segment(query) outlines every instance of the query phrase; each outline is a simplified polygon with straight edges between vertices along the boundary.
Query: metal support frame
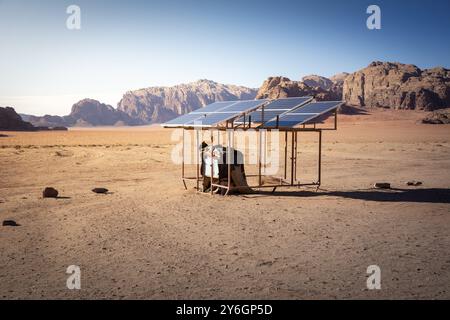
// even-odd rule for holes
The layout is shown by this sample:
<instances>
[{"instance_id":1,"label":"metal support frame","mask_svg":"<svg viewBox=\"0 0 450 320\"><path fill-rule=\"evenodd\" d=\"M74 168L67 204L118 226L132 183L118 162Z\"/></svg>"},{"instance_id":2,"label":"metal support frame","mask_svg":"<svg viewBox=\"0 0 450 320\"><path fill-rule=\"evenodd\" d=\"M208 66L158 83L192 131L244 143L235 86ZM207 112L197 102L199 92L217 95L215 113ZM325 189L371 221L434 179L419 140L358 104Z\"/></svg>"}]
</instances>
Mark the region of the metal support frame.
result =
<instances>
[{"instance_id":1,"label":"metal support frame","mask_svg":"<svg viewBox=\"0 0 450 320\"><path fill-rule=\"evenodd\" d=\"M258 185L249 187L255 189L272 188L274 192L278 187L290 187L295 186L299 187L306 186L313 186L320 187L322 180L322 131L337 130L337 121L338 113L335 109L334 116L334 127L330 128L317 128L315 123L312 128L304 126L297 128L276 128L284 133L284 168L283 177L279 177L280 184L263 185L262 180L263 155L262 154L266 147L263 143L262 134L267 131L263 128L256 128L258 135L258 175L245 175L248 177L258 177ZM214 188L221 188L227 190L225 195L228 195L233 189L231 182L231 164L234 154L234 134L235 128L233 122L229 123L227 122L226 126L215 128L218 131L217 140L220 141L220 131L226 131L227 149L227 158L226 156L228 177L227 185L220 185L220 182L214 184L214 164L213 160L214 150L214 134L212 128L205 129L183 128L182 143L182 167L181 172L183 185L187 190L186 180L196 180L196 187L197 191L201 192L199 183L203 180L200 176L200 138L199 136L200 130L209 130L211 137L211 162L210 167L211 171L211 187L210 194L214 195ZM307 183L302 183L297 180L298 154L298 132L317 132L319 136L318 139L318 156L317 179L315 182ZM185 130L195 130L196 158L196 177L187 177L185 167ZM290 179L287 180L289 133L291 133ZM251 129L255 129L251 125L251 118L249 115L248 122L248 126L238 127L241 130L245 131Z\"/></svg>"}]
</instances>

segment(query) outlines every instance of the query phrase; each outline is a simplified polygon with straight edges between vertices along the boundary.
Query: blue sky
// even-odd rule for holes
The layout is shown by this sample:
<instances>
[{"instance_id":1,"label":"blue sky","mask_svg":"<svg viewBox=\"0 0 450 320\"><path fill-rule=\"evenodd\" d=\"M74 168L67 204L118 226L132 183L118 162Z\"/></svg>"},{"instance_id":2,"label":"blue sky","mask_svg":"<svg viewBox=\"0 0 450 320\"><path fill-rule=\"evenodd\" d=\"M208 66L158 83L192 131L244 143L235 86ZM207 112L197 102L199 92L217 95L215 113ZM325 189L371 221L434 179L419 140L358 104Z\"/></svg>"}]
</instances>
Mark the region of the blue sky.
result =
<instances>
[{"instance_id":1,"label":"blue sky","mask_svg":"<svg viewBox=\"0 0 450 320\"><path fill-rule=\"evenodd\" d=\"M94 98L115 106L125 91L151 86L163 86L194 81L205 78L219 82L258 87L268 76L281 75L297 80L308 74L332 75L343 71L352 72L366 66L373 60L396 61L415 64L422 68L440 65L450 68L450 0L418 1L375 1L355 0L305 1L295 0L260 1L230 0L98 1L94 0L46 1L0 0L0 105L12 105L20 112L41 115L46 113L63 115L68 113L72 104L84 97ZM81 30L74 31L66 29L66 7L76 3L81 9ZM377 4L381 8L382 30L367 30L367 6Z\"/></svg>"}]
</instances>

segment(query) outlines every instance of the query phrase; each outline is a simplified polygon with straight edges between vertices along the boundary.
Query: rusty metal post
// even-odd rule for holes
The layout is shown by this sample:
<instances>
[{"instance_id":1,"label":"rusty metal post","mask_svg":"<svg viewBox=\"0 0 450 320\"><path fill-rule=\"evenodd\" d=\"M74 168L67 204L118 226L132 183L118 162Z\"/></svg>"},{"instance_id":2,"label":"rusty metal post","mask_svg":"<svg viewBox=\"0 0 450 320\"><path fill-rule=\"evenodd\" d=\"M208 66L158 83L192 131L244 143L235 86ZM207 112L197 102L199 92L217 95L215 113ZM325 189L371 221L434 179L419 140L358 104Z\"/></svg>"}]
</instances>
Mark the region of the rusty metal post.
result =
<instances>
[{"instance_id":1,"label":"rusty metal post","mask_svg":"<svg viewBox=\"0 0 450 320\"><path fill-rule=\"evenodd\" d=\"M212 196L213 194L213 175L214 177L213 170L214 168L213 163L213 159L214 141L213 131L211 128L211 149L210 153L211 157L210 162L211 160L210 167L210 192Z\"/></svg>"},{"instance_id":2,"label":"rusty metal post","mask_svg":"<svg viewBox=\"0 0 450 320\"><path fill-rule=\"evenodd\" d=\"M291 186L295 185L294 184L294 160L295 154L294 156L295 135L293 130L291 133L292 137L291 138Z\"/></svg>"},{"instance_id":3,"label":"rusty metal post","mask_svg":"<svg viewBox=\"0 0 450 320\"><path fill-rule=\"evenodd\" d=\"M284 178L286 181L287 177L287 161L288 143L288 131L285 131L285 141L284 160Z\"/></svg>"},{"instance_id":4,"label":"rusty metal post","mask_svg":"<svg viewBox=\"0 0 450 320\"><path fill-rule=\"evenodd\" d=\"M199 185L200 167L200 163L201 147L199 141L199 129L195 129L196 137L196 143L195 147L196 157L196 185L197 193L199 190Z\"/></svg>"},{"instance_id":5,"label":"rusty metal post","mask_svg":"<svg viewBox=\"0 0 450 320\"><path fill-rule=\"evenodd\" d=\"M231 140L230 135L231 137L229 130L226 131L227 137L227 155L226 159L227 163L227 173L228 177L227 182L227 186L228 188L226 192L226 194L227 196L231 188L231 158L232 160L231 152L232 154L231 145Z\"/></svg>"},{"instance_id":6,"label":"rusty metal post","mask_svg":"<svg viewBox=\"0 0 450 320\"><path fill-rule=\"evenodd\" d=\"M321 174L322 156L322 132L323 131L319 130L319 153L318 170L318 186L322 185L321 184Z\"/></svg>"},{"instance_id":7,"label":"rusty metal post","mask_svg":"<svg viewBox=\"0 0 450 320\"><path fill-rule=\"evenodd\" d=\"M334 129L337 130L337 122L338 112L336 108L335 112L334 125Z\"/></svg>"},{"instance_id":8,"label":"rusty metal post","mask_svg":"<svg viewBox=\"0 0 450 320\"><path fill-rule=\"evenodd\" d=\"M183 127L182 142L182 174L181 172L182 177L182 181L185 188L187 191L187 186L185 180L185 130Z\"/></svg>"},{"instance_id":9,"label":"rusty metal post","mask_svg":"<svg viewBox=\"0 0 450 320\"><path fill-rule=\"evenodd\" d=\"M258 154L258 184L260 188L262 185L261 169L262 159L261 161L262 154L261 156L262 150L262 137L261 130L256 131L259 133Z\"/></svg>"},{"instance_id":10,"label":"rusty metal post","mask_svg":"<svg viewBox=\"0 0 450 320\"><path fill-rule=\"evenodd\" d=\"M294 165L295 165L294 177L294 181L297 181L297 165L298 149L298 132L295 132L295 161Z\"/></svg>"}]
</instances>

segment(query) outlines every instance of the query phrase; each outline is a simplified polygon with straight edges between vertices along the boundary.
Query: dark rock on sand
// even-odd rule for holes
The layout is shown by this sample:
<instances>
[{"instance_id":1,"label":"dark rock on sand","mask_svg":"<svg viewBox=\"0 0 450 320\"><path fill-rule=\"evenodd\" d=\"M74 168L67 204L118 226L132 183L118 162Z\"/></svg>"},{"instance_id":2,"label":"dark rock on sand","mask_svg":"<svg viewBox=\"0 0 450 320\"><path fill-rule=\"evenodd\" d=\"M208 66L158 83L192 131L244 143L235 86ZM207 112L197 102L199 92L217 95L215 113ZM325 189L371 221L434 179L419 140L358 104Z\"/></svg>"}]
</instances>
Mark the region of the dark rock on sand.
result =
<instances>
[{"instance_id":1,"label":"dark rock on sand","mask_svg":"<svg viewBox=\"0 0 450 320\"><path fill-rule=\"evenodd\" d=\"M108 193L109 190L105 188L96 188L92 189L92 192L99 194L104 194Z\"/></svg>"},{"instance_id":2,"label":"dark rock on sand","mask_svg":"<svg viewBox=\"0 0 450 320\"><path fill-rule=\"evenodd\" d=\"M51 187L47 187L43 192L43 198L57 198L58 196L58 191L55 189Z\"/></svg>"},{"instance_id":3,"label":"dark rock on sand","mask_svg":"<svg viewBox=\"0 0 450 320\"><path fill-rule=\"evenodd\" d=\"M13 220L4 220L2 224L2 226L9 226L16 227L21 225L17 223Z\"/></svg>"},{"instance_id":4,"label":"dark rock on sand","mask_svg":"<svg viewBox=\"0 0 450 320\"><path fill-rule=\"evenodd\" d=\"M421 186L423 183L420 181L408 181L406 184L409 186Z\"/></svg>"},{"instance_id":5,"label":"dark rock on sand","mask_svg":"<svg viewBox=\"0 0 450 320\"><path fill-rule=\"evenodd\" d=\"M383 182L379 183L381 182L377 183L375 183L374 186L375 188L380 189L389 189L391 188L391 184L389 183Z\"/></svg>"}]
</instances>

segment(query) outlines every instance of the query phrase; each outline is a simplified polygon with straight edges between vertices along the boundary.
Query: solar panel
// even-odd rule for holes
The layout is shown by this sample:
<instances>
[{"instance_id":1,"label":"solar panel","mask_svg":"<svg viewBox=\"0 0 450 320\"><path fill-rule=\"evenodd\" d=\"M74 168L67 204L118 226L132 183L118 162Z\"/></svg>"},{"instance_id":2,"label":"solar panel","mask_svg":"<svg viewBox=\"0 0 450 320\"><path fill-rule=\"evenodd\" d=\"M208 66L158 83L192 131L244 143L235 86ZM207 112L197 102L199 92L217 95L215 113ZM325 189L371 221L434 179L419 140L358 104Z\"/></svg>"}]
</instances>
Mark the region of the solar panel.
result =
<instances>
[{"instance_id":1,"label":"solar panel","mask_svg":"<svg viewBox=\"0 0 450 320\"><path fill-rule=\"evenodd\" d=\"M261 110L258 110L251 113L245 118L245 119L247 123L250 119L252 123L253 122L258 123L262 123L263 119L263 115ZM264 122L268 121L285 112L287 111L285 110L272 110L266 111L265 109L264 114ZM236 124L244 123L244 118L242 117L235 121Z\"/></svg>"},{"instance_id":2,"label":"solar panel","mask_svg":"<svg viewBox=\"0 0 450 320\"><path fill-rule=\"evenodd\" d=\"M338 108L343 102L319 102L311 103L297 109L288 112L284 114L279 118L278 125L280 127L292 127L303 124L311 123L311 121L325 114ZM277 120L272 120L264 124L264 127L277 127Z\"/></svg>"},{"instance_id":3,"label":"solar panel","mask_svg":"<svg viewBox=\"0 0 450 320\"><path fill-rule=\"evenodd\" d=\"M225 112L221 112L219 113L211 113L205 116L203 116L193 121L191 121L184 124L186 125L195 127L197 126L201 127L212 126L222 122L224 122L236 116L236 113L231 112L227 113Z\"/></svg>"},{"instance_id":4,"label":"solar panel","mask_svg":"<svg viewBox=\"0 0 450 320\"><path fill-rule=\"evenodd\" d=\"M236 101L222 101L218 102L215 102L206 106L202 108L197 109L191 112L191 113L196 114L203 114L216 112L222 109L231 105L236 104Z\"/></svg>"},{"instance_id":5,"label":"solar panel","mask_svg":"<svg viewBox=\"0 0 450 320\"><path fill-rule=\"evenodd\" d=\"M268 100L249 100L247 101L239 101L232 104L226 107L217 110L217 111L207 114L203 117L187 123L184 125L193 126L206 126L210 127L229 120L238 116L243 113L253 110L264 104Z\"/></svg>"},{"instance_id":6,"label":"solar panel","mask_svg":"<svg viewBox=\"0 0 450 320\"><path fill-rule=\"evenodd\" d=\"M264 117L263 117L262 113L262 109L257 110L249 114L251 122L258 123L262 123L264 118L264 122L271 120L282 114L291 110L299 107L308 102L312 100L313 98L309 96L304 97L284 98L273 101L264 107ZM242 117L235 121L235 123L240 124L244 124L244 118ZM245 120L247 121L249 120L248 115Z\"/></svg>"},{"instance_id":7,"label":"solar panel","mask_svg":"<svg viewBox=\"0 0 450 320\"><path fill-rule=\"evenodd\" d=\"M288 98L278 99L272 102L265 107L266 110L274 109L281 109L290 110L306 103L313 99L311 98L313 97L305 96L306 97L302 97Z\"/></svg>"},{"instance_id":8,"label":"solar panel","mask_svg":"<svg viewBox=\"0 0 450 320\"><path fill-rule=\"evenodd\" d=\"M220 110L220 112L234 112L241 113L249 111L258 107L264 104L267 100L250 100L248 101L240 101L225 108Z\"/></svg>"},{"instance_id":9,"label":"solar panel","mask_svg":"<svg viewBox=\"0 0 450 320\"><path fill-rule=\"evenodd\" d=\"M194 113L190 113L183 115L167 122L162 125L170 127L175 126L182 126L187 123L195 120L202 117L202 114Z\"/></svg>"},{"instance_id":10,"label":"solar panel","mask_svg":"<svg viewBox=\"0 0 450 320\"><path fill-rule=\"evenodd\" d=\"M206 115L211 113L218 112L224 108L232 105L237 103L237 101L218 101L220 102L215 102L206 106L202 108L197 109L187 114L178 117L163 124L163 126L172 127L182 126L188 124L186 123L192 122Z\"/></svg>"},{"instance_id":11,"label":"solar panel","mask_svg":"<svg viewBox=\"0 0 450 320\"><path fill-rule=\"evenodd\" d=\"M327 112L328 110L332 110L338 107L342 102L337 102L333 101L331 102L325 101L327 102L316 102L308 104L299 109L294 110L288 113L303 113L301 114L308 113L317 113L321 114Z\"/></svg>"}]
</instances>

